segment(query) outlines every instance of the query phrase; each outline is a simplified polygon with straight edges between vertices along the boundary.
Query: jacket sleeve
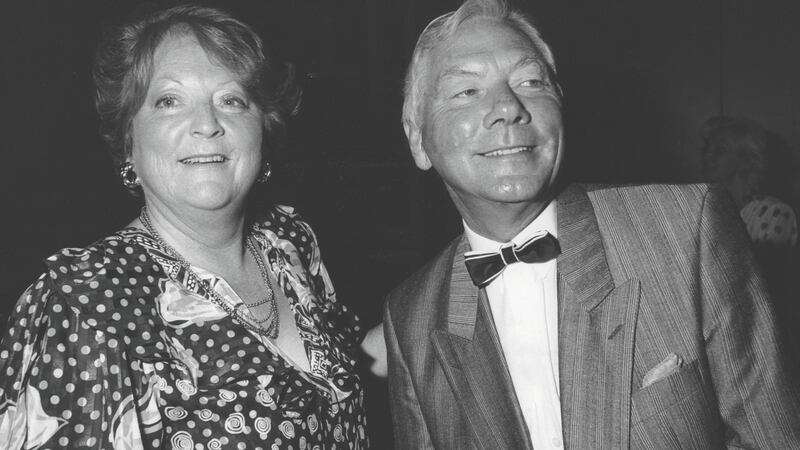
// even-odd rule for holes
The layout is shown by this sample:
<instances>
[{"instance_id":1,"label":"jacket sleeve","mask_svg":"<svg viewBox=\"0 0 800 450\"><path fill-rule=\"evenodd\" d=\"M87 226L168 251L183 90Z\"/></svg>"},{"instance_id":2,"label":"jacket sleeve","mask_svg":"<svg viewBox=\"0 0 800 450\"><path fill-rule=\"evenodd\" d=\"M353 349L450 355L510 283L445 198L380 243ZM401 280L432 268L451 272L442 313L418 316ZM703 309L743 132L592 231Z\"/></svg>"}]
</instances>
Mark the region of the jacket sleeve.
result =
<instances>
[{"instance_id":1,"label":"jacket sleeve","mask_svg":"<svg viewBox=\"0 0 800 450\"><path fill-rule=\"evenodd\" d=\"M726 445L733 448L800 448L800 407L795 379L787 373L788 367L783 360L771 302L766 287L750 251L748 238L728 197L711 188L706 194L700 221L698 270L704 319L703 332L706 353L725 431Z\"/></svg>"},{"instance_id":2,"label":"jacket sleeve","mask_svg":"<svg viewBox=\"0 0 800 450\"><path fill-rule=\"evenodd\" d=\"M389 302L387 301L384 313L384 332L388 354L389 384L389 392L390 408L394 431L395 449L402 450L433 449L434 447L417 397L417 393L397 338L391 316Z\"/></svg>"}]
</instances>

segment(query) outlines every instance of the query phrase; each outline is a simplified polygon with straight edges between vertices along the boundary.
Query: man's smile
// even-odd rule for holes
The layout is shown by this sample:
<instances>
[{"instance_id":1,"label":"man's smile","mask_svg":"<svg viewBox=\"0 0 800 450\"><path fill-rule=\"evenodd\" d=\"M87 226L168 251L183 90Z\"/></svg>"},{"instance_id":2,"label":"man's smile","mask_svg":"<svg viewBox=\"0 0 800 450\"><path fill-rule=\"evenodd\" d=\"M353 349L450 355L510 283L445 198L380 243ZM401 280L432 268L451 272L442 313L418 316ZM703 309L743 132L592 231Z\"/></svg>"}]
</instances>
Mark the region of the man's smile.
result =
<instances>
[{"instance_id":1,"label":"man's smile","mask_svg":"<svg viewBox=\"0 0 800 450\"><path fill-rule=\"evenodd\" d=\"M532 152L535 147L529 146L518 146L516 147L511 147L498 149L487 152L481 154L481 156L490 157L495 157L511 155L523 152Z\"/></svg>"}]
</instances>

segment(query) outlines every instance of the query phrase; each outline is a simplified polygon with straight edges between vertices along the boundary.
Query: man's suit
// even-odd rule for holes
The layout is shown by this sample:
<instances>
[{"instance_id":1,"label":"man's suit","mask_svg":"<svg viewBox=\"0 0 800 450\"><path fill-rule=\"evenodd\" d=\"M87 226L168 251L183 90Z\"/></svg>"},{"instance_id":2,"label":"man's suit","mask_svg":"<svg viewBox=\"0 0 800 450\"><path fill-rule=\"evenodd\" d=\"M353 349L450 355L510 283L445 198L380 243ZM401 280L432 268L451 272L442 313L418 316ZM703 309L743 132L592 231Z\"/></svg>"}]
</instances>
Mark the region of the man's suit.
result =
<instances>
[{"instance_id":1,"label":"man's suit","mask_svg":"<svg viewBox=\"0 0 800 450\"><path fill-rule=\"evenodd\" d=\"M800 448L800 405L778 355L773 313L761 277L753 266L746 236L728 200L706 185L658 185L615 187L570 186L557 197L558 235L562 250L557 262L558 273L560 397L565 448L584 449L609 448ZM389 295L384 322L389 358L391 404L397 449L503 449L530 448L528 433L510 380L485 293L473 285L465 269L463 253L470 249L463 235ZM660 364L667 368L665 376L645 375Z\"/></svg>"}]
</instances>

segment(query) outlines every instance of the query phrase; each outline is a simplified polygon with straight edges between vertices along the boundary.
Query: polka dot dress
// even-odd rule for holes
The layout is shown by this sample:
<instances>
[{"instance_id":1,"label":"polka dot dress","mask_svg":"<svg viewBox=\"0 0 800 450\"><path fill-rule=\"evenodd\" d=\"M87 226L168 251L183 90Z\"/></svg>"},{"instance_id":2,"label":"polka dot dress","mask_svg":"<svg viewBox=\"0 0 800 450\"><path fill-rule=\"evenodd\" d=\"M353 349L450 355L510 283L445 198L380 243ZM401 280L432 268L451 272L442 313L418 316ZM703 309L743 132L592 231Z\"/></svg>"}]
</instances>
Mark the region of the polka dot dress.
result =
<instances>
[{"instance_id":1,"label":"polka dot dress","mask_svg":"<svg viewBox=\"0 0 800 450\"><path fill-rule=\"evenodd\" d=\"M796 215L792 207L776 198L768 196L758 196L749 202L741 209L740 214L746 226L750 238L755 243L789 247L797 245L798 231Z\"/></svg>"},{"instance_id":2,"label":"polka dot dress","mask_svg":"<svg viewBox=\"0 0 800 450\"><path fill-rule=\"evenodd\" d=\"M313 232L290 207L278 206L254 226L253 233L293 311L311 368L305 372L285 360L271 342L252 332L213 303L205 289L215 289L232 307L242 302L223 280L200 270L204 284L189 283L179 267L151 237L138 229L125 229L85 249L66 249L46 260L48 269L19 299L0 347L0 448L78 448L129 449L144 448L199 449L367 449L362 387L355 371L353 354L361 334L357 318L338 302L319 252Z\"/></svg>"}]
</instances>

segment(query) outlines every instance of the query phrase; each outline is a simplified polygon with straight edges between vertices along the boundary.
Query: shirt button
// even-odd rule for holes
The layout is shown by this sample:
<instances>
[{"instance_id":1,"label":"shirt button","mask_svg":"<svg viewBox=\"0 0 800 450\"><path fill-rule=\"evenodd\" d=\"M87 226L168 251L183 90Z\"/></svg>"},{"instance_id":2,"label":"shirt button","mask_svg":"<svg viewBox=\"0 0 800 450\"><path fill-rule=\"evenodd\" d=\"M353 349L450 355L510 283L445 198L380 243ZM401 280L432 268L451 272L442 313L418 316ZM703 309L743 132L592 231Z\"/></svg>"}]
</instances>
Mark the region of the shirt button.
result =
<instances>
[{"instance_id":1,"label":"shirt button","mask_svg":"<svg viewBox=\"0 0 800 450\"><path fill-rule=\"evenodd\" d=\"M562 439L559 437L554 437L551 442L554 447L562 447Z\"/></svg>"}]
</instances>

